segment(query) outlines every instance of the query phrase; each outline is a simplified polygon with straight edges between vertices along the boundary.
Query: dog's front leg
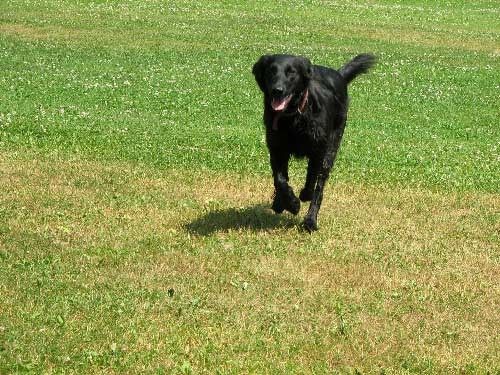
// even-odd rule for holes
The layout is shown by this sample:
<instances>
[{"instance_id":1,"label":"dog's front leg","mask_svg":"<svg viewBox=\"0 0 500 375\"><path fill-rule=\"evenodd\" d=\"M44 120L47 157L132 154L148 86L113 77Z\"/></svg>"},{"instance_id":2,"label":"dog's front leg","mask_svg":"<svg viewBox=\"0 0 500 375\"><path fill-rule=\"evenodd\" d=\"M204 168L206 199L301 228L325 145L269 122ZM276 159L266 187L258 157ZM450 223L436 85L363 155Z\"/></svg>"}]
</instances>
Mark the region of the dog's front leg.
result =
<instances>
[{"instance_id":1,"label":"dog's front leg","mask_svg":"<svg viewBox=\"0 0 500 375\"><path fill-rule=\"evenodd\" d=\"M309 208L304 220L303 225L304 227L309 233L318 229L317 218L320 207L322 202L323 194L323 190L326 182L329 176L330 171L333 164L333 160L330 156L325 157L325 158L318 177L316 185Z\"/></svg>"},{"instance_id":2,"label":"dog's front leg","mask_svg":"<svg viewBox=\"0 0 500 375\"><path fill-rule=\"evenodd\" d=\"M290 158L290 154L282 152L270 151L270 159L274 182L275 192L272 208L276 213L280 213L286 210L295 215L300 211L300 201L295 195L292 188L288 185L288 163Z\"/></svg>"},{"instance_id":3,"label":"dog's front leg","mask_svg":"<svg viewBox=\"0 0 500 375\"><path fill-rule=\"evenodd\" d=\"M306 180L304 188L301 191L299 197L302 202L312 201L312 199L318 176L319 171L321 163L321 159L319 159L315 156L311 156L308 162Z\"/></svg>"},{"instance_id":4,"label":"dog's front leg","mask_svg":"<svg viewBox=\"0 0 500 375\"><path fill-rule=\"evenodd\" d=\"M315 189L314 190L309 208L304 220L303 225L304 229L310 232L314 231L318 229L317 218L322 201L324 187L335 161L342 137L343 133L343 126L334 133L333 142L326 152L320 165Z\"/></svg>"}]
</instances>

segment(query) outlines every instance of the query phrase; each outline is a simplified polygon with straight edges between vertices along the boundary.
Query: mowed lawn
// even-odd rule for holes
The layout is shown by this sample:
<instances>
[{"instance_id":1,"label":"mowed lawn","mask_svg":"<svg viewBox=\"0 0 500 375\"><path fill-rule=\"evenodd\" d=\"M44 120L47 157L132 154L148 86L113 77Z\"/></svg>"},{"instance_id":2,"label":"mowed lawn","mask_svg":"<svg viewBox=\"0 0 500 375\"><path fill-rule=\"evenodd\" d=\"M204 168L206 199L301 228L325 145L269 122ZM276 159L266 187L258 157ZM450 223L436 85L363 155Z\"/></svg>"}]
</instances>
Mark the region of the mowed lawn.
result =
<instances>
[{"instance_id":1,"label":"mowed lawn","mask_svg":"<svg viewBox=\"0 0 500 375\"><path fill-rule=\"evenodd\" d=\"M500 223L499 87L500 9L498 1L306 1L273 2L9 0L0 2L0 373L134 373L215 374L434 373L495 374L500 371ZM351 107L343 144L326 191L319 219L320 230L310 236L299 229L305 206L298 216L276 215L268 208L273 190L262 124L262 98L251 73L252 65L263 53L306 54L314 63L336 67L363 51L378 55L378 67L350 85ZM298 192L305 177L305 161L292 161L291 183Z\"/></svg>"}]
</instances>

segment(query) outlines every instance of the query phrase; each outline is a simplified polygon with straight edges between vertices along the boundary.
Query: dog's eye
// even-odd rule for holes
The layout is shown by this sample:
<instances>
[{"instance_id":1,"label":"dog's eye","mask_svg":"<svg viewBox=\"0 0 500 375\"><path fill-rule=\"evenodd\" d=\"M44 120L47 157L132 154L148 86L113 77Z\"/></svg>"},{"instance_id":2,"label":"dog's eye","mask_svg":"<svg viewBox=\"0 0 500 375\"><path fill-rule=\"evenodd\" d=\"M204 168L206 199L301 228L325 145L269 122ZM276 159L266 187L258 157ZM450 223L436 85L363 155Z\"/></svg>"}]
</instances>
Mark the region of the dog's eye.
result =
<instances>
[{"instance_id":1,"label":"dog's eye","mask_svg":"<svg viewBox=\"0 0 500 375\"><path fill-rule=\"evenodd\" d=\"M276 75L278 70L278 69L275 65L271 65L273 66L270 66L269 70L272 75Z\"/></svg>"},{"instance_id":2,"label":"dog's eye","mask_svg":"<svg viewBox=\"0 0 500 375\"><path fill-rule=\"evenodd\" d=\"M286 69L285 74L289 77L294 77L296 74L296 70L290 67Z\"/></svg>"}]
</instances>

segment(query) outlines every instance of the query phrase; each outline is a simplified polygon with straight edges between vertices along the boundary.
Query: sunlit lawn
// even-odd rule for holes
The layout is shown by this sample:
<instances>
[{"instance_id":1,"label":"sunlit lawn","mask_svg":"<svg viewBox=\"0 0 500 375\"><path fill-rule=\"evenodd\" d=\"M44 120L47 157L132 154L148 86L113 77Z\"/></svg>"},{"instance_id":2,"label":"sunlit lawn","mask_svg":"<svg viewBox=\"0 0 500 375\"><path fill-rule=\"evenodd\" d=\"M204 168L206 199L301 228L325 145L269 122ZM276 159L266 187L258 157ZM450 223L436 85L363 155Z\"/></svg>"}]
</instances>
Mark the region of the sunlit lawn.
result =
<instances>
[{"instance_id":1,"label":"sunlit lawn","mask_svg":"<svg viewBox=\"0 0 500 375\"><path fill-rule=\"evenodd\" d=\"M499 372L499 216L498 93L499 9L496 1L256 2L87 2L11 0L0 3L0 373L341 373L495 373ZM374 52L380 60L376 70L352 83L348 126L320 215L320 231L309 236L298 229L303 214L275 216L269 208L272 186L262 127L262 99L250 70L261 53L287 52L307 55L314 63L337 67L360 52ZM304 180L305 162L292 162L291 182L297 192Z\"/></svg>"}]
</instances>

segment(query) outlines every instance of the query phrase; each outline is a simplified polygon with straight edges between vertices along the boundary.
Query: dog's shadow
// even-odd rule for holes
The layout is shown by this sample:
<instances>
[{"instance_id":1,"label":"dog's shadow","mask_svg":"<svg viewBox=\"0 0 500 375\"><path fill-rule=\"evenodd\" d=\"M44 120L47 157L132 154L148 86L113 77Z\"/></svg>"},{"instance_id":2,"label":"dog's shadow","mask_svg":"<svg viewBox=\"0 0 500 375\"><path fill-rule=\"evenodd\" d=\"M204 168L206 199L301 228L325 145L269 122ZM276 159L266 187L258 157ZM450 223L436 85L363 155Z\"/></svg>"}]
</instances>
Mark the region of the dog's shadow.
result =
<instances>
[{"instance_id":1,"label":"dog's shadow","mask_svg":"<svg viewBox=\"0 0 500 375\"><path fill-rule=\"evenodd\" d=\"M261 204L257 204L246 208L238 208L218 209L205 213L204 215L185 225L187 232L198 235L207 236L216 232L227 232L231 230L239 230L262 231L283 228L290 228L297 225L296 219L287 214L277 215L270 209L268 205Z\"/></svg>"}]
</instances>

